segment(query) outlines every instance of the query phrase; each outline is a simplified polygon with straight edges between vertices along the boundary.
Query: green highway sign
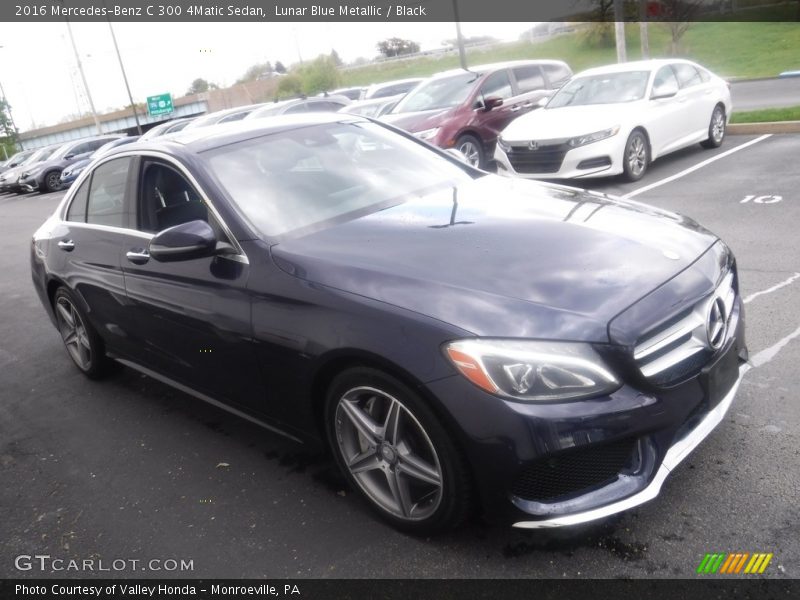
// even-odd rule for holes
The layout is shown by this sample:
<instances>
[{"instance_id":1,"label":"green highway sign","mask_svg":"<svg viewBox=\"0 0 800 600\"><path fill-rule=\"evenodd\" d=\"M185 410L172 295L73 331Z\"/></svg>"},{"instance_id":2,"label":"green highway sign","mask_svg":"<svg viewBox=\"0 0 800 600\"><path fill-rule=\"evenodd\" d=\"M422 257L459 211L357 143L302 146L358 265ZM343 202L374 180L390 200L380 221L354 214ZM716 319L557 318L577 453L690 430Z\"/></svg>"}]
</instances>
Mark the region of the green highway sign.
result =
<instances>
[{"instance_id":1,"label":"green highway sign","mask_svg":"<svg viewBox=\"0 0 800 600\"><path fill-rule=\"evenodd\" d=\"M147 97L147 102L148 114L151 116L157 116L171 113L174 111L171 94L167 93L154 96Z\"/></svg>"}]
</instances>

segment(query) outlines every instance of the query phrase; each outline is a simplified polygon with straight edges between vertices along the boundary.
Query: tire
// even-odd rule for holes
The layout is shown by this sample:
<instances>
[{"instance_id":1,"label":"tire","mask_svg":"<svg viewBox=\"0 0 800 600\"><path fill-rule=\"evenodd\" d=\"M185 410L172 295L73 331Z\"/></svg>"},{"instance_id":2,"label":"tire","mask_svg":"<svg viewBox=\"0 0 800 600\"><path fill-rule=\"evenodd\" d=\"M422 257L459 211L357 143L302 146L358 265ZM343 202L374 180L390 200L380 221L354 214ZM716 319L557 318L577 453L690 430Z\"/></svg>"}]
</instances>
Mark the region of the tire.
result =
<instances>
[{"instance_id":1,"label":"tire","mask_svg":"<svg viewBox=\"0 0 800 600\"><path fill-rule=\"evenodd\" d=\"M470 134L465 134L456 139L455 148L464 154L468 163L472 166L479 168L485 168L485 154L482 142L476 137Z\"/></svg>"},{"instance_id":2,"label":"tire","mask_svg":"<svg viewBox=\"0 0 800 600\"><path fill-rule=\"evenodd\" d=\"M334 379L328 390L325 407L325 424L328 440L337 463L350 484L384 520L403 531L419 535L427 535L456 527L469 515L472 507L472 488L468 469L463 457L432 411L417 393L395 378L381 371L365 367L356 367L343 372Z\"/></svg>"},{"instance_id":3,"label":"tire","mask_svg":"<svg viewBox=\"0 0 800 600\"><path fill-rule=\"evenodd\" d=\"M43 179L43 192L46 193L57 191L61 187L60 178L60 171L51 171L46 174Z\"/></svg>"},{"instance_id":4,"label":"tire","mask_svg":"<svg viewBox=\"0 0 800 600\"><path fill-rule=\"evenodd\" d=\"M54 296L53 303L58 329L70 357L77 368L85 375L91 379L99 379L106 375L112 370L113 362L105 355L104 346L101 339L88 320L85 314L70 292L65 287L59 287Z\"/></svg>"},{"instance_id":5,"label":"tire","mask_svg":"<svg viewBox=\"0 0 800 600\"><path fill-rule=\"evenodd\" d=\"M708 149L712 149L721 146L726 133L726 114L723 106L717 105L715 107L710 120L708 132L709 136L705 141L701 142L701 146Z\"/></svg>"},{"instance_id":6,"label":"tire","mask_svg":"<svg viewBox=\"0 0 800 600\"><path fill-rule=\"evenodd\" d=\"M650 161L650 156L649 145L646 135L640 130L634 130L630 135L626 143L623 155L623 174L625 179L630 182L634 182L639 180L646 174Z\"/></svg>"}]
</instances>

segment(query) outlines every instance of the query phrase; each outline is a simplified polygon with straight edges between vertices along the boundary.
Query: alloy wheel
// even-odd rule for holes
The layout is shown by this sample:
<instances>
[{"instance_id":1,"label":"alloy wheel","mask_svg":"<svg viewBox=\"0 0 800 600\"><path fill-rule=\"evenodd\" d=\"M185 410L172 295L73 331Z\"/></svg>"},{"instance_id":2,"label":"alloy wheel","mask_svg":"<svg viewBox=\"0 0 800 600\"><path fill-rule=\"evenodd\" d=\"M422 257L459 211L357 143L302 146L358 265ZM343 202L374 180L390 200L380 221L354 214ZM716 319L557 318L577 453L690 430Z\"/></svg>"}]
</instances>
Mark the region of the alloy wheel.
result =
<instances>
[{"instance_id":1,"label":"alloy wheel","mask_svg":"<svg viewBox=\"0 0 800 600\"><path fill-rule=\"evenodd\" d=\"M48 191L52 192L58 189L60 181L60 174L56 172L51 172L53 173L48 174L46 178L45 185Z\"/></svg>"},{"instance_id":2,"label":"alloy wheel","mask_svg":"<svg viewBox=\"0 0 800 600\"><path fill-rule=\"evenodd\" d=\"M464 140L459 145L457 149L464 155L469 165L476 167L480 167L480 151L476 144L471 140Z\"/></svg>"},{"instance_id":3,"label":"alloy wheel","mask_svg":"<svg viewBox=\"0 0 800 600\"><path fill-rule=\"evenodd\" d=\"M74 305L68 298L62 296L57 299L56 306L56 312L59 332L70 355L78 367L84 371L88 371L92 365L92 353L91 342L85 325Z\"/></svg>"},{"instance_id":4,"label":"alloy wheel","mask_svg":"<svg viewBox=\"0 0 800 600\"><path fill-rule=\"evenodd\" d=\"M714 111L712 118L711 129L711 135L713 140L717 145L721 143L725 134L725 119L724 114L721 108L717 107Z\"/></svg>"},{"instance_id":5,"label":"alloy wheel","mask_svg":"<svg viewBox=\"0 0 800 600\"><path fill-rule=\"evenodd\" d=\"M436 449L420 422L400 400L377 388L363 386L350 389L339 398L335 412L335 436L344 464L362 491L380 508L396 518L408 522L420 521L432 516L442 502L443 492L442 469Z\"/></svg>"},{"instance_id":6,"label":"alloy wheel","mask_svg":"<svg viewBox=\"0 0 800 600\"><path fill-rule=\"evenodd\" d=\"M632 177L639 177L646 167L647 159L647 150L645 142L641 135L636 135L631 138L628 148L626 159L629 171Z\"/></svg>"}]
</instances>

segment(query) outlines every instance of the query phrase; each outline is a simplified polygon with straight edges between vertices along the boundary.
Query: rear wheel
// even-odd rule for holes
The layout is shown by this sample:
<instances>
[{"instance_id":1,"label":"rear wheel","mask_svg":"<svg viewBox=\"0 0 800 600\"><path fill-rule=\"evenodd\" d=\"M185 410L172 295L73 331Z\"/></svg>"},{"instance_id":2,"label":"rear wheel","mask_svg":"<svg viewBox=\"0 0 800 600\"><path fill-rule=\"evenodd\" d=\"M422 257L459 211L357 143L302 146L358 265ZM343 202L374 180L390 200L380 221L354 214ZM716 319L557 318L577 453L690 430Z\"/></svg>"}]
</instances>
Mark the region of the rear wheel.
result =
<instances>
[{"instance_id":1,"label":"rear wheel","mask_svg":"<svg viewBox=\"0 0 800 600\"><path fill-rule=\"evenodd\" d=\"M70 357L81 372L89 378L97 379L108 373L112 361L105 356L102 341L71 294L65 288L61 287L56 292L54 298L54 308L59 332Z\"/></svg>"},{"instance_id":2,"label":"rear wheel","mask_svg":"<svg viewBox=\"0 0 800 600\"><path fill-rule=\"evenodd\" d=\"M470 134L464 134L456 140L455 148L463 154L470 165L479 168L483 168L485 164L484 150L481 142L478 138Z\"/></svg>"},{"instance_id":3,"label":"rear wheel","mask_svg":"<svg viewBox=\"0 0 800 600\"><path fill-rule=\"evenodd\" d=\"M61 187L60 180L60 172L56 171L51 171L45 175L44 180L44 192L52 192L56 191Z\"/></svg>"},{"instance_id":4,"label":"rear wheel","mask_svg":"<svg viewBox=\"0 0 800 600\"><path fill-rule=\"evenodd\" d=\"M700 144L705 148L710 149L719 147L723 142L726 132L726 117L724 108L720 105L716 105L711 117L708 133L708 138Z\"/></svg>"},{"instance_id":5,"label":"rear wheel","mask_svg":"<svg viewBox=\"0 0 800 600\"><path fill-rule=\"evenodd\" d=\"M634 182L640 180L646 172L650 162L649 149L649 145L646 137L643 132L639 130L635 130L630 134L625 147L623 157L623 164L624 176L627 181Z\"/></svg>"},{"instance_id":6,"label":"rear wheel","mask_svg":"<svg viewBox=\"0 0 800 600\"><path fill-rule=\"evenodd\" d=\"M418 394L398 380L378 370L360 367L348 370L336 377L329 389L326 404L326 424L329 441L338 465L353 487L357 489L379 515L397 528L413 533L427 534L456 526L466 517L471 506L471 489L467 468L462 457L435 416Z\"/></svg>"}]
</instances>

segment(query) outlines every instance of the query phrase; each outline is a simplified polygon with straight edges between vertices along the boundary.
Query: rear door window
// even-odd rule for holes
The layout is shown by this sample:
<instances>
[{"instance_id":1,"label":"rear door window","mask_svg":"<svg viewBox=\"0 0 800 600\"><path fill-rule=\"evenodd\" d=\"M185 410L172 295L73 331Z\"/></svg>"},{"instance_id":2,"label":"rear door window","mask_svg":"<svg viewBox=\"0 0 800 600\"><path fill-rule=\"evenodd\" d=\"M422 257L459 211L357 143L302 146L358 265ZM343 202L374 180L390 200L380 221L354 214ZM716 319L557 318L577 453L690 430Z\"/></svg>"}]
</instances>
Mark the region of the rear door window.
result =
<instances>
[{"instance_id":1,"label":"rear door window","mask_svg":"<svg viewBox=\"0 0 800 600\"><path fill-rule=\"evenodd\" d=\"M524 93L547 88L541 68L537 65L527 65L525 66L515 67L512 69L518 85L519 93Z\"/></svg>"}]
</instances>

